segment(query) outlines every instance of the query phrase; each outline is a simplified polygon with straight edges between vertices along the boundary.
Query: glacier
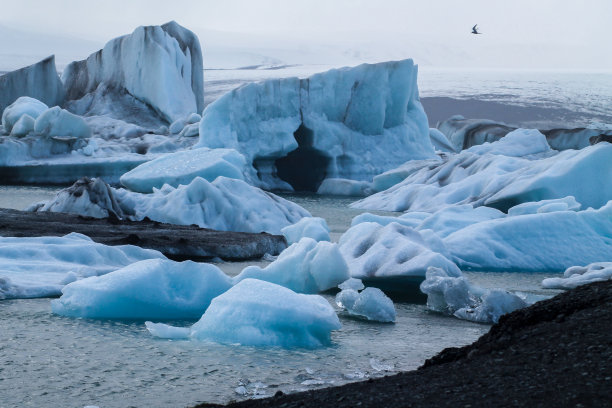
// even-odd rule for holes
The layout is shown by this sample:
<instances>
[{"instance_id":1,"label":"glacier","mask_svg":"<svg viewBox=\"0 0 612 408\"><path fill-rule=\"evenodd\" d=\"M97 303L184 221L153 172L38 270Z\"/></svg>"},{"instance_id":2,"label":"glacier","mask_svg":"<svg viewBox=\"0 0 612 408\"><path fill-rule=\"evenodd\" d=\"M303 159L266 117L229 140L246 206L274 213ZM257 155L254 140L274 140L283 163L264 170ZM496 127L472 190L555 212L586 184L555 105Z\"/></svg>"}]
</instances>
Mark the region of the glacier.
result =
<instances>
[{"instance_id":1,"label":"glacier","mask_svg":"<svg viewBox=\"0 0 612 408\"><path fill-rule=\"evenodd\" d=\"M166 259L160 252L129 245L117 246L108 246L94 242L88 237L74 232L62 237L0 237L0 299L47 297L58 296L65 285L79 279L106 274L136 262L148 259Z\"/></svg>"},{"instance_id":2,"label":"glacier","mask_svg":"<svg viewBox=\"0 0 612 408\"><path fill-rule=\"evenodd\" d=\"M420 103L416 81L417 69L411 60L375 64L365 64L352 68L333 69L304 79L290 78L248 84L225 94L205 109L200 123L198 147L233 148L244 154L248 162L254 166L263 185L269 188L283 188L316 192L324 179L332 178L366 180L379 173L399 165L407 160L433 157L435 151L430 141L426 115ZM301 170L306 166L310 167L308 173Z\"/></svg>"},{"instance_id":3,"label":"glacier","mask_svg":"<svg viewBox=\"0 0 612 408\"><path fill-rule=\"evenodd\" d=\"M66 89L66 105L69 110L80 115L105 115L132 123L145 124L169 124L191 113L200 113L203 109L203 65L201 49L198 38L190 31L173 21L160 26L139 26L131 34L116 38L108 42L103 49L89 56L86 60L73 62L66 67L62 75L62 80Z\"/></svg>"},{"instance_id":4,"label":"glacier","mask_svg":"<svg viewBox=\"0 0 612 408\"><path fill-rule=\"evenodd\" d=\"M550 289L563 289L568 290L584 284L612 279L612 262L595 262L585 266L573 266L566 269L562 278L557 277L544 279L542 282L542 287Z\"/></svg>"},{"instance_id":5,"label":"glacier","mask_svg":"<svg viewBox=\"0 0 612 408\"><path fill-rule=\"evenodd\" d=\"M102 276L94 276L68 284L62 290L62 297L51 302L53 313L65 316L87 318L108 319L198 319L208 307L212 299L225 292L232 286L231 279L218 268L213 265L188 261L178 262L161 259L152 259L137 262Z\"/></svg>"},{"instance_id":6,"label":"glacier","mask_svg":"<svg viewBox=\"0 0 612 408\"><path fill-rule=\"evenodd\" d=\"M242 180L219 176L212 183L198 176L187 185L180 185L175 188L167 184L149 195L111 187L100 179L81 179L72 186L57 193L55 198L29 207L30 211L46 211L72 213L100 218L104 218L110 215L123 219L138 221L146 217L154 221L180 225L196 225L221 231L254 232L265 232L280 235L282 228L297 223L301 218L312 216L305 209L287 200L248 184Z\"/></svg>"},{"instance_id":7,"label":"glacier","mask_svg":"<svg viewBox=\"0 0 612 408\"><path fill-rule=\"evenodd\" d=\"M54 56L50 56L35 64L5 74L0 77L0 112L3 112L7 107L15 102L19 97L30 97L38 100L48 106L54 106L63 104L65 91L64 86L57 73ZM6 133L10 133L10 129L5 129Z\"/></svg>"},{"instance_id":8,"label":"glacier","mask_svg":"<svg viewBox=\"0 0 612 408\"><path fill-rule=\"evenodd\" d=\"M257 279L262 280L286 287L297 293L319 293L335 287L349 278L349 269L343 257L338 248L337 244L328 242L317 242L311 238L303 238L298 242L293 244L284 250L275 261L264 268L257 266L249 266L245 268L234 279L234 283L247 279Z\"/></svg>"},{"instance_id":9,"label":"glacier","mask_svg":"<svg viewBox=\"0 0 612 408\"><path fill-rule=\"evenodd\" d=\"M393 211L434 211L450 205L470 203L475 206L487 205L504 211L520 203L573 196L584 206L598 208L606 204L612 197L612 186L606 182L608 175L612 175L612 165L608 158L612 153L612 144L601 143L578 150L566 150L559 152L550 149L541 133L536 131L519 129L510 133L499 141L476 146L458 153L421 161L416 160L382 174L374 178L373 188L379 192L352 204L352 208Z\"/></svg>"},{"instance_id":10,"label":"glacier","mask_svg":"<svg viewBox=\"0 0 612 408\"><path fill-rule=\"evenodd\" d=\"M431 266L426 273L426 278L421 284L421 289L427 296L427 306L430 310L454 316L461 319L484 323L497 323L501 315L506 314L518 309L526 307L527 303L519 296L500 289L486 289L473 285L464 276L449 276L445 270Z\"/></svg>"}]
</instances>

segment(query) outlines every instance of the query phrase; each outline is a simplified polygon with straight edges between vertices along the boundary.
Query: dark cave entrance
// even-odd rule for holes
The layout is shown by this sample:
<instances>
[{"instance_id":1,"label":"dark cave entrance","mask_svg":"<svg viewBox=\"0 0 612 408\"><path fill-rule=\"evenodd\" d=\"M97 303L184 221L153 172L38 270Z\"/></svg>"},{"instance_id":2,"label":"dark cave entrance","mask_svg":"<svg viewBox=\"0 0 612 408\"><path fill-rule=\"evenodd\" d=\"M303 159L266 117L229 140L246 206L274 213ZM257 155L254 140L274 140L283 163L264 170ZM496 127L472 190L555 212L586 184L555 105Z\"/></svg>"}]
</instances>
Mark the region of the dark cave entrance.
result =
<instances>
[{"instance_id":1,"label":"dark cave entrance","mask_svg":"<svg viewBox=\"0 0 612 408\"><path fill-rule=\"evenodd\" d=\"M313 147L313 132L302 124L293 134L298 144L298 148L290 153L286 156L276 160L275 164L277 171L277 176L291 185L295 191L301 191L316 192L327 174L327 169L330 159L321 152Z\"/></svg>"}]
</instances>

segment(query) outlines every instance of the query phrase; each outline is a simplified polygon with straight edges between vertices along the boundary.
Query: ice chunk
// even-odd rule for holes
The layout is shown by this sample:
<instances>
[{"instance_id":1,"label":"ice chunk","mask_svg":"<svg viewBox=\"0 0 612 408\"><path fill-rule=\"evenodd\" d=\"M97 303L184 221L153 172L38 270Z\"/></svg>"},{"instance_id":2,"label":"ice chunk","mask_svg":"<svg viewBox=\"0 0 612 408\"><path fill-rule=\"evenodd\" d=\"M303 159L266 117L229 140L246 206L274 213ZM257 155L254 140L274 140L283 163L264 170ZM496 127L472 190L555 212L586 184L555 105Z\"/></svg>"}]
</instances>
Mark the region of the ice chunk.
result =
<instances>
[{"instance_id":1,"label":"ice chunk","mask_svg":"<svg viewBox=\"0 0 612 408\"><path fill-rule=\"evenodd\" d=\"M436 151L449 152L456 153L456 149L453 145L442 132L435 128L429 128L429 135L431 142L434 147Z\"/></svg>"},{"instance_id":2,"label":"ice chunk","mask_svg":"<svg viewBox=\"0 0 612 408\"><path fill-rule=\"evenodd\" d=\"M427 270L426 279L421 285L421 289L427 296L427 307L434 311L452 315L459 318L484 323L496 323L502 315L527 306L524 300L517 296L506 291L496 289L492 290L485 289L472 285L464 276L449 276L443 269L432 267Z\"/></svg>"},{"instance_id":3,"label":"ice chunk","mask_svg":"<svg viewBox=\"0 0 612 408\"><path fill-rule=\"evenodd\" d=\"M0 299L46 297L59 295L65 284L86 277L101 275L122 268L135 262L147 259L166 259L160 252L128 245L122 246L108 246L96 243L84 235L74 233L61 237L32 237L22 238L0 237Z\"/></svg>"},{"instance_id":4,"label":"ice chunk","mask_svg":"<svg viewBox=\"0 0 612 408\"><path fill-rule=\"evenodd\" d=\"M27 114L23 114L15 124L10 132L10 136L17 137L22 137L27 135L34 130L35 123L35 119Z\"/></svg>"},{"instance_id":5,"label":"ice chunk","mask_svg":"<svg viewBox=\"0 0 612 408\"><path fill-rule=\"evenodd\" d=\"M612 197L612 186L600 175L612 172L612 162L608 159L612 153L612 145L604 142L579 150L568 150L555 154L544 153L536 157L512 157L496 154L477 154L469 150L437 160L411 161L397 170L381 176L383 180L379 182L374 178L373 186L385 187L403 177L402 181L385 190L350 205L355 208L394 211L435 211L454 204L471 204L475 206L490 206L504 211L518 204L535 201L557 199L572 196L585 207L600 208ZM390 177L393 172L401 173L401 177Z\"/></svg>"},{"instance_id":6,"label":"ice chunk","mask_svg":"<svg viewBox=\"0 0 612 408\"><path fill-rule=\"evenodd\" d=\"M203 106L203 65L200 45L196 35L174 22L170 22L161 26L138 27L130 34L109 41L103 49L91 55L85 60L71 63L65 68L62 77L67 90L66 96L68 108L78 114L99 115L107 114L116 119L121 119L133 123L171 123L192 113L202 112Z\"/></svg>"},{"instance_id":7,"label":"ice chunk","mask_svg":"<svg viewBox=\"0 0 612 408\"><path fill-rule=\"evenodd\" d=\"M559 211L579 211L581 207L581 204L577 202L573 195L559 199L543 200L536 202L523 203L510 208L508 211L509 216L532 214Z\"/></svg>"},{"instance_id":8,"label":"ice chunk","mask_svg":"<svg viewBox=\"0 0 612 408\"><path fill-rule=\"evenodd\" d=\"M199 147L222 147L235 148L246 156L248 162L254 164L262 181L281 184L281 180L290 184L297 190L317 191L324 178L339 178L355 180L366 180L377 174L394 167L410 159L433 157L434 153L428 134L427 119L419 99L416 79L417 69L411 60L373 64L366 64L351 68L334 69L305 79L291 78L265 81L246 85L227 93L207 107L200 123ZM300 162L310 167L309 174L299 173L294 170L301 167Z\"/></svg>"},{"instance_id":9,"label":"ice chunk","mask_svg":"<svg viewBox=\"0 0 612 408\"><path fill-rule=\"evenodd\" d=\"M367 278L398 277L424 277L428 266L437 266L447 271L450 276L458 276L460 272L458 267L441 253L442 248L438 248L440 238L425 236L413 229L395 222L384 226L376 223L364 222L351 227L340 239L339 244L340 250L347 261L352 277L363 279Z\"/></svg>"},{"instance_id":10,"label":"ice chunk","mask_svg":"<svg viewBox=\"0 0 612 408\"><path fill-rule=\"evenodd\" d=\"M47 105L34 98L24 96L20 97L2 111L2 124L6 133L11 133L14 125L25 115L29 115L32 119L36 119L40 114L49 109Z\"/></svg>"},{"instance_id":11,"label":"ice chunk","mask_svg":"<svg viewBox=\"0 0 612 408\"><path fill-rule=\"evenodd\" d=\"M282 235L284 235L289 245L297 242L304 237L312 238L316 241L331 241L329 231L330 231L325 219L318 217L304 217L295 224L285 227L281 231Z\"/></svg>"},{"instance_id":12,"label":"ice chunk","mask_svg":"<svg viewBox=\"0 0 612 408\"><path fill-rule=\"evenodd\" d=\"M162 188L151 194L143 194L110 187L98 179L91 180L87 179L79 181L73 186L58 193L55 198L30 209L37 211L57 211L81 214L103 218L113 213L120 218L132 220L141 220L147 217L152 220L171 224L188 225L195 224L203 228L209 228L223 231L264 232L279 234L282 228L295 223L304 217L310 217L309 213L301 207L289 201L250 185L243 181L219 176L211 183L198 176L188 185L174 188L166 184Z\"/></svg>"},{"instance_id":13,"label":"ice chunk","mask_svg":"<svg viewBox=\"0 0 612 408\"><path fill-rule=\"evenodd\" d=\"M40 114L36 120L34 129L37 134L48 137L63 137L86 138L91 137L92 133L91 130L82 117L73 114L57 106L49 109Z\"/></svg>"},{"instance_id":14,"label":"ice chunk","mask_svg":"<svg viewBox=\"0 0 612 408\"><path fill-rule=\"evenodd\" d=\"M349 314L361 317L371 321L388 322L394 322L396 317L396 312L392 300L389 298L378 288L369 287L360 292L353 289L344 289L336 295L336 302L338 306L346 309Z\"/></svg>"},{"instance_id":15,"label":"ice chunk","mask_svg":"<svg viewBox=\"0 0 612 408\"><path fill-rule=\"evenodd\" d=\"M343 290L347 289L351 289L357 291L359 291L365 288L364 284L363 283L360 279L353 278L349 278L338 286L339 289Z\"/></svg>"},{"instance_id":16,"label":"ice chunk","mask_svg":"<svg viewBox=\"0 0 612 408\"><path fill-rule=\"evenodd\" d=\"M234 278L234 282L239 282L248 278L254 278L278 284L300 293L318 293L332 288L349 278L349 271L346 263L336 244L328 242L317 242L310 238L302 238L299 242L292 245L283 251L274 262L262 269L258 266L248 266L239 275Z\"/></svg>"},{"instance_id":17,"label":"ice chunk","mask_svg":"<svg viewBox=\"0 0 612 408\"><path fill-rule=\"evenodd\" d=\"M539 131L535 129L518 129L509 133L498 141L492 143L488 142L468 148L468 151L479 155L490 154L518 157L545 153L549 153L551 149L547 142L546 137Z\"/></svg>"},{"instance_id":18,"label":"ice chunk","mask_svg":"<svg viewBox=\"0 0 612 408\"><path fill-rule=\"evenodd\" d=\"M425 219L415 228L419 230L431 229L442 238L446 237L452 233L462 229L470 225L489 220L499 219L505 217L505 214L500 211L493 208L485 207L480 207L474 208L468 204L463 205L458 205L444 208L434 213Z\"/></svg>"},{"instance_id":19,"label":"ice chunk","mask_svg":"<svg viewBox=\"0 0 612 408\"><path fill-rule=\"evenodd\" d=\"M322 296L297 294L289 289L272 283L254 279L245 279L223 294L214 299L200 320L191 327L191 337L200 340L210 340L223 343L258 346L302 347L311 348L329 345L331 331L340 329L341 325L333 308Z\"/></svg>"},{"instance_id":20,"label":"ice chunk","mask_svg":"<svg viewBox=\"0 0 612 408\"><path fill-rule=\"evenodd\" d=\"M215 149L202 148L198 149L182 151L165 155L145 163L126 173L119 179L126 188L136 192L149 193L155 188L160 189L165 183L177 188L180 184L187 185L196 177L201 177L211 182L220 176L243 180L246 169L246 162L244 156L232 149Z\"/></svg>"},{"instance_id":21,"label":"ice chunk","mask_svg":"<svg viewBox=\"0 0 612 408\"><path fill-rule=\"evenodd\" d=\"M155 337L166 339L189 339L191 331L191 327L178 327L165 324L161 323L154 323L146 320L145 325L148 331Z\"/></svg>"},{"instance_id":22,"label":"ice chunk","mask_svg":"<svg viewBox=\"0 0 612 408\"><path fill-rule=\"evenodd\" d=\"M92 277L74 282L64 287L60 298L51 302L53 312L64 316L109 319L193 319L200 317L209 305L212 299L231 288L231 279L214 265L197 263L189 261L179 262L155 259L137 262L118 270L99 277Z\"/></svg>"},{"instance_id":23,"label":"ice chunk","mask_svg":"<svg viewBox=\"0 0 612 408\"><path fill-rule=\"evenodd\" d=\"M361 197L371 194L370 182L364 181L360 181L338 178L326 178L321 184L317 191L317 194L326 195L352 196Z\"/></svg>"},{"instance_id":24,"label":"ice chunk","mask_svg":"<svg viewBox=\"0 0 612 408\"><path fill-rule=\"evenodd\" d=\"M39 101L47 106L62 105L64 98L64 87L58 76L56 69L54 56L50 56L33 65L10 72L0 76L0 112L3 112L7 107L15 102L19 97L30 97ZM5 133L10 133L10 127L5 129ZM31 113L27 113L31 116L35 118ZM16 118L13 123L17 122Z\"/></svg>"},{"instance_id":25,"label":"ice chunk","mask_svg":"<svg viewBox=\"0 0 612 408\"><path fill-rule=\"evenodd\" d=\"M542 285L544 288L555 289L572 289L578 286L590 283L612 279L612 262L595 262L583 267L581 266L574 266L567 269L564 273L564 278L547 278L542 281Z\"/></svg>"}]
</instances>

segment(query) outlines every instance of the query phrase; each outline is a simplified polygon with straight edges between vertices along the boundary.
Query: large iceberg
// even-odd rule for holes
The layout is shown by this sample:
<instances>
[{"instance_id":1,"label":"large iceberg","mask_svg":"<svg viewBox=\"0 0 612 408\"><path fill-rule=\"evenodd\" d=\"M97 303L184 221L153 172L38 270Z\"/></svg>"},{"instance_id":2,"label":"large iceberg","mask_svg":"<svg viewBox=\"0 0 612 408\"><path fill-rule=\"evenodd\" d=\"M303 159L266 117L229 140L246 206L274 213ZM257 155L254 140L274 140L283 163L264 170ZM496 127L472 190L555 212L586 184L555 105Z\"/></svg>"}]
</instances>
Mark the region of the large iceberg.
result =
<instances>
[{"instance_id":1,"label":"large iceberg","mask_svg":"<svg viewBox=\"0 0 612 408\"><path fill-rule=\"evenodd\" d=\"M31 237L24 238L0 237L0 299L44 297L58 296L65 285L79 279L109 273L138 261L149 259L166 259L159 251L144 249L132 245L118 246L108 246L96 243L84 235L72 233L63 237Z\"/></svg>"},{"instance_id":2,"label":"large iceberg","mask_svg":"<svg viewBox=\"0 0 612 408\"><path fill-rule=\"evenodd\" d=\"M473 285L464 276L449 276L443 269L432 267L426 271L426 280L422 282L421 289L427 296L427 306L430 310L451 315L463 319L483 323L497 323L501 315L506 314L518 309L526 307L527 303L523 299L516 295L506 291L498 289L489 290Z\"/></svg>"},{"instance_id":3,"label":"large iceberg","mask_svg":"<svg viewBox=\"0 0 612 408\"><path fill-rule=\"evenodd\" d=\"M200 147L222 147L233 148L241 152L256 169L261 182L270 187L288 187L287 182L296 190L316 191L323 180L329 178L364 180L403 163L407 160L433 157L434 151L430 140L426 115L419 100L417 85L417 68L410 59L403 61L361 65L353 68L334 69L305 79L291 78L248 84L226 94L207 107L200 123Z\"/></svg>"},{"instance_id":4,"label":"large iceberg","mask_svg":"<svg viewBox=\"0 0 612 408\"><path fill-rule=\"evenodd\" d=\"M200 113L203 108L203 66L201 50L198 38L190 31L172 21L161 26L149 26L136 28L133 33L114 39L107 43L103 49L91 55L86 60L70 63L61 75L66 88L66 104L69 110L81 115L104 115L134 123L146 125L165 123L169 124L192 113Z\"/></svg>"},{"instance_id":5,"label":"large iceberg","mask_svg":"<svg viewBox=\"0 0 612 408\"><path fill-rule=\"evenodd\" d=\"M200 340L210 340L223 343L257 346L301 347L312 348L330 344L331 331L340 329L341 325L333 308L326 299L318 295L297 294L289 289L281 286L255 279L246 279L214 299L200 320L191 327L191 337Z\"/></svg>"},{"instance_id":6,"label":"large iceberg","mask_svg":"<svg viewBox=\"0 0 612 408\"><path fill-rule=\"evenodd\" d=\"M54 199L31 206L28 210L73 213L100 218L104 218L113 215L118 218L136 221L148 218L154 221L180 225L193 225L223 231L230 231L280 234L282 228L295 223L304 217L310 217L309 213L300 206L273 194L252 186L241 180L219 176L212 183L198 176L189 185L181 185L176 188L166 185L150 194L145 194L112 188L99 179L82 179L72 186L57 193Z\"/></svg>"},{"instance_id":7,"label":"large iceberg","mask_svg":"<svg viewBox=\"0 0 612 408\"><path fill-rule=\"evenodd\" d=\"M120 178L121 184L133 191L144 193L151 193L154 188L159 189L165 184L176 187L189 184L195 177L201 177L211 182L220 176L244 180L247 171L245 158L234 149L216 149L200 148L198 149L190 150L167 154L145 163L126 173Z\"/></svg>"},{"instance_id":8,"label":"large iceberg","mask_svg":"<svg viewBox=\"0 0 612 408\"><path fill-rule=\"evenodd\" d=\"M590 283L612 279L612 262L597 262L584 266L574 266L565 270L563 278L559 278L557 277L544 279L542 283L543 288L555 289L572 289L578 286Z\"/></svg>"},{"instance_id":9,"label":"large iceberg","mask_svg":"<svg viewBox=\"0 0 612 408\"><path fill-rule=\"evenodd\" d=\"M336 244L328 242L317 242L311 238L303 238L298 242L292 245L283 251L276 260L263 269L258 266L248 266L240 274L234 278L234 282L239 282L245 279L252 278L271 282L288 288L299 293L318 293L335 287L349 278L349 269Z\"/></svg>"},{"instance_id":10,"label":"large iceberg","mask_svg":"<svg viewBox=\"0 0 612 408\"><path fill-rule=\"evenodd\" d=\"M202 315L214 298L231 288L231 279L215 266L188 261L180 262L158 259L137 262L123 268L102 276L96 276L70 283L63 288L61 297L51 302L53 312L64 316L107 319L197 319Z\"/></svg>"},{"instance_id":11,"label":"large iceberg","mask_svg":"<svg viewBox=\"0 0 612 408\"><path fill-rule=\"evenodd\" d=\"M612 184L608 183L608 175L612 175L612 162L608 159L612 153L612 144L602 143L579 150L567 150L556 153L545 145L544 137L536 131L516 130L497 142L476 146L455 155L445 155L441 158L411 162L374 178L373 187L380 192L352 204L356 208L395 211L434 211L450 205L467 203L477 206L485 205L505 211L509 208L520 203L573 196L586 207L600 207L612 198Z\"/></svg>"},{"instance_id":12,"label":"large iceberg","mask_svg":"<svg viewBox=\"0 0 612 408\"><path fill-rule=\"evenodd\" d=\"M64 98L64 87L56 71L55 60L54 56L50 56L35 64L5 74L0 76L0 112L2 112L20 97L26 96L34 98L49 106L62 105ZM5 129L5 133L10 133L10 129Z\"/></svg>"}]
</instances>

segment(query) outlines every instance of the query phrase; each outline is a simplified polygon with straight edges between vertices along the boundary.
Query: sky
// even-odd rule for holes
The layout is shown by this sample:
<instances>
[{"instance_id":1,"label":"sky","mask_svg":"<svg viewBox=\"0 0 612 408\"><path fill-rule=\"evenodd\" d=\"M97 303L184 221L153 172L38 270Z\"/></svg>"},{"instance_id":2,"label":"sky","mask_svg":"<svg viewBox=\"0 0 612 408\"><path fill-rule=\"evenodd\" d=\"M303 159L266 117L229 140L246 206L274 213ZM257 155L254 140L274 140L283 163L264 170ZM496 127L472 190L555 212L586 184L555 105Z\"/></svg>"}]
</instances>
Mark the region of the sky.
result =
<instances>
[{"instance_id":1,"label":"sky","mask_svg":"<svg viewBox=\"0 0 612 408\"><path fill-rule=\"evenodd\" d=\"M402 0L202 0L89 0L2 0L0 27L35 35L54 36L54 51L78 42L83 48L98 46L110 39L130 32L139 25L154 25L174 20L198 34L204 50L205 62L220 65L253 61L264 59L288 63L333 63L386 60L413 57L420 65L476 68L480 67L562 69L593 69L612 70L612 50L608 25L612 15L612 1L608 0ZM31 42L19 43L17 35L15 40L0 42L0 57L28 52ZM470 34L473 24L478 24L483 34L478 36ZM76 45L71 49L81 51Z\"/></svg>"}]
</instances>

